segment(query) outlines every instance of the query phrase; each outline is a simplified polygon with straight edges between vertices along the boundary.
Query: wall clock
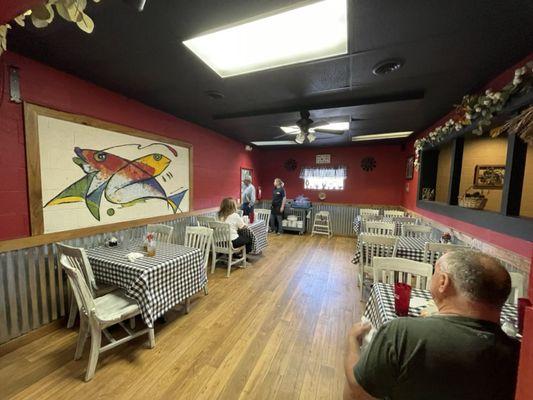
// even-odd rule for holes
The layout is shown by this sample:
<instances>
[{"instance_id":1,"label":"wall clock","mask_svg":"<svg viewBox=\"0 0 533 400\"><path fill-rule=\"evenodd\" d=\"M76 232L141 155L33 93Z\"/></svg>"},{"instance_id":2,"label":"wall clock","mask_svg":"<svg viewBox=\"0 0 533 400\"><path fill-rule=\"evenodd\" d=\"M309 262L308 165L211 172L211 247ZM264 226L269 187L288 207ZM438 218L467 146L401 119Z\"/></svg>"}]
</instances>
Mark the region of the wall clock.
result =
<instances>
[{"instance_id":1,"label":"wall clock","mask_svg":"<svg viewBox=\"0 0 533 400\"><path fill-rule=\"evenodd\" d=\"M376 168L376 161L374 157L366 157L362 159L361 163L361 167L364 171L369 172Z\"/></svg>"},{"instance_id":2,"label":"wall clock","mask_svg":"<svg viewBox=\"0 0 533 400\"><path fill-rule=\"evenodd\" d=\"M296 160L292 159L287 159L284 164L284 168L289 171L293 171L297 168L297 164Z\"/></svg>"}]
</instances>

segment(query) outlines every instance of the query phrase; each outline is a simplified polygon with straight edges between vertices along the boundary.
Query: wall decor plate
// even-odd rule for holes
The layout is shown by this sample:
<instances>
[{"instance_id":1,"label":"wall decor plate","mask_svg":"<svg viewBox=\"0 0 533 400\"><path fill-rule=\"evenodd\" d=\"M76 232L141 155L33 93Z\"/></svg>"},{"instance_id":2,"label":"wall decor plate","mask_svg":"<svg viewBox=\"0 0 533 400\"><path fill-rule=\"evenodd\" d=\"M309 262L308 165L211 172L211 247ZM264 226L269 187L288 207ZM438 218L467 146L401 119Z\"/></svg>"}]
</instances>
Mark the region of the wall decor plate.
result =
<instances>
[{"instance_id":1,"label":"wall decor plate","mask_svg":"<svg viewBox=\"0 0 533 400\"><path fill-rule=\"evenodd\" d=\"M369 172L373 170L377 165L375 158L370 156L371 157L366 157L362 159L361 163L361 167L364 171Z\"/></svg>"}]
</instances>

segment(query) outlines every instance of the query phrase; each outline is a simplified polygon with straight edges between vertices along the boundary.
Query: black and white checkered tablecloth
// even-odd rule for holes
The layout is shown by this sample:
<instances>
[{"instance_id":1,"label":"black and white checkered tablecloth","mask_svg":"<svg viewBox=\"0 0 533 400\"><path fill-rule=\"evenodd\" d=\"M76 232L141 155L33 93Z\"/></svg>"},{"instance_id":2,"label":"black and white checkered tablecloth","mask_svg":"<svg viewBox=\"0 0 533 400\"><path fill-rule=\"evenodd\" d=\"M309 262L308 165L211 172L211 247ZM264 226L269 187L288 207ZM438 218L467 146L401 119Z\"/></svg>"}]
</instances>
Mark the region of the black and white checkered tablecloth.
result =
<instances>
[{"instance_id":1,"label":"black and white checkered tablecloth","mask_svg":"<svg viewBox=\"0 0 533 400\"><path fill-rule=\"evenodd\" d=\"M424 258L424 250L425 242L432 241L426 238L402 237L398 237L399 241L398 241L396 257L411 259L411 260L423 262ZM358 245L356 252L351 262L355 264L359 263L361 255L360 252L360 246ZM363 252L365 251L363 248Z\"/></svg>"},{"instance_id":2,"label":"black and white checkered tablecloth","mask_svg":"<svg viewBox=\"0 0 533 400\"><path fill-rule=\"evenodd\" d=\"M151 328L156 319L178 304L202 289L207 282L207 277L202 254L200 250L179 245L164 243L157 243L156 255L152 257L145 256L130 263L126 256L130 252L142 252L141 241L133 241L128 248L112 247L99 247L87 250L87 254L95 275L96 280L123 288L127 295L138 302L141 310L141 315L146 324Z\"/></svg>"},{"instance_id":3,"label":"black and white checkered tablecloth","mask_svg":"<svg viewBox=\"0 0 533 400\"><path fill-rule=\"evenodd\" d=\"M381 216L377 217L370 217L365 218L366 221L384 222L391 223L395 223L395 228L394 235L399 236L403 233L401 231L402 227L402 223L393 221L393 217L385 217ZM362 220L361 216L357 215L354 219L353 225L353 229L356 234L359 235L361 234L362 224Z\"/></svg>"},{"instance_id":4,"label":"black and white checkered tablecloth","mask_svg":"<svg viewBox=\"0 0 533 400\"><path fill-rule=\"evenodd\" d=\"M251 237L252 241L252 249L251 254L258 254L262 252L268 245L267 240L267 229L265 221L257 219L254 223L250 224L242 230L243 234Z\"/></svg>"},{"instance_id":5,"label":"black and white checkered tablecloth","mask_svg":"<svg viewBox=\"0 0 533 400\"><path fill-rule=\"evenodd\" d=\"M369 299L366 304L364 313L364 317L368 319L376 329L382 325L396 318L397 318L394 306L394 287L390 284L377 283L372 286ZM501 319L501 325L506 321L511 322L517 329L517 307L510 304L505 304L502 310ZM431 296L430 292L425 290L412 288L411 299L417 297L426 300L431 300ZM409 307L409 316L418 317L425 306Z\"/></svg>"}]
</instances>

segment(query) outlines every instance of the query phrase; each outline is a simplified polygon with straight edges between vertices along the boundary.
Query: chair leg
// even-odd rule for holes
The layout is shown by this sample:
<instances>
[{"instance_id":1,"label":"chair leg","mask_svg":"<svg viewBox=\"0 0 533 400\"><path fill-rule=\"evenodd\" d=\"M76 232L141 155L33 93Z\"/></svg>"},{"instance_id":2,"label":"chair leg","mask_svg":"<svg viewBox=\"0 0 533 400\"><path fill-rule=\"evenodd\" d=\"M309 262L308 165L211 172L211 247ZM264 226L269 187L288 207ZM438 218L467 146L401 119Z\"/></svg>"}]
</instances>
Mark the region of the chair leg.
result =
<instances>
[{"instance_id":1,"label":"chair leg","mask_svg":"<svg viewBox=\"0 0 533 400\"><path fill-rule=\"evenodd\" d=\"M154 328L150 328L148 332L149 340L149 348L153 349L155 346L155 335Z\"/></svg>"},{"instance_id":2,"label":"chair leg","mask_svg":"<svg viewBox=\"0 0 533 400\"><path fill-rule=\"evenodd\" d=\"M80 318L80 329L79 331L77 345L74 360L78 360L82 357L84 348L84 346L88 337L89 332L89 328L87 318L81 317Z\"/></svg>"},{"instance_id":3,"label":"chair leg","mask_svg":"<svg viewBox=\"0 0 533 400\"><path fill-rule=\"evenodd\" d=\"M244 268L248 267L247 266L247 261L246 256L247 256L246 252L246 248L244 248L242 252L242 256L244 260L243 263Z\"/></svg>"},{"instance_id":4,"label":"chair leg","mask_svg":"<svg viewBox=\"0 0 533 400\"><path fill-rule=\"evenodd\" d=\"M130 327L132 330L135 329L136 323L135 317L133 317L129 319L129 323Z\"/></svg>"},{"instance_id":5,"label":"chair leg","mask_svg":"<svg viewBox=\"0 0 533 400\"><path fill-rule=\"evenodd\" d=\"M184 311L185 309L185 314L189 314L190 310L190 298L188 298L185 300Z\"/></svg>"},{"instance_id":6,"label":"chair leg","mask_svg":"<svg viewBox=\"0 0 533 400\"><path fill-rule=\"evenodd\" d=\"M216 260L216 253L214 247L212 249L212 258L211 273L213 273L215 272Z\"/></svg>"},{"instance_id":7,"label":"chair leg","mask_svg":"<svg viewBox=\"0 0 533 400\"><path fill-rule=\"evenodd\" d=\"M99 327L95 327L91 326L90 331L91 329L91 348L90 352L89 361L85 377L85 381L90 381L94 376L96 368L100 350L101 342L101 331Z\"/></svg>"},{"instance_id":8,"label":"chair leg","mask_svg":"<svg viewBox=\"0 0 533 400\"><path fill-rule=\"evenodd\" d=\"M230 277L231 270L232 256L232 252L230 251L228 255L227 268L227 272L226 277Z\"/></svg>"},{"instance_id":9,"label":"chair leg","mask_svg":"<svg viewBox=\"0 0 533 400\"><path fill-rule=\"evenodd\" d=\"M67 324L67 328L71 329L74 325L78 311L78 308L75 297L73 293L71 293L71 299L69 309L69 316Z\"/></svg>"},{"instance_id":10,"label":"chair leg","mask_svg":"<svg viewBox=\"0 0 533 400\"><path fill-rule=\"evenodd\" d=\"M207 295L208 295L208 285L206 282L206 285L204 287L204 294Z\"/></svg>"}]
</instances>

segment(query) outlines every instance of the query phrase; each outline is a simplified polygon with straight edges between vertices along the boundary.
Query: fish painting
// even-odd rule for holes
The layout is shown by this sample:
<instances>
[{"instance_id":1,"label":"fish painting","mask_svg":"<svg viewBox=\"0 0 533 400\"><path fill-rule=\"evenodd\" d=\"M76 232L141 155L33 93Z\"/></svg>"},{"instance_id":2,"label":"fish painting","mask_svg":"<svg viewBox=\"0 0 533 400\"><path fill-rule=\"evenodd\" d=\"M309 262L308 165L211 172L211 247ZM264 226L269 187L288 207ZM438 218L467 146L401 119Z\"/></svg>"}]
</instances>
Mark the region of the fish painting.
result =
<instances>
[{"instance_id":1,"label":"fish painting","mask_svg":"<svg viewBox=\"0 0 533 400\"><path fill-rule=\"evenodd\" d=\"M110 203L126 207L152 199L158 199L167 203L175 214L180 211L179 207L188 189L182 189L179 193L168 195L156 178L162 174L171 163L170 159L161 153L153 153L131 160L119 156L108 151L110 149L98 150L75 147L74 152L76 156L71 160L83 170L85 176L70 185L49 201L45 207L68 203L84 202L94 218L100 221L100 208L102 196ZM172 147L159 143L151 145L164 145L177 157L177 153ZM135 145L140 149L141 145Z\"/></svg>"}]
</instances>

